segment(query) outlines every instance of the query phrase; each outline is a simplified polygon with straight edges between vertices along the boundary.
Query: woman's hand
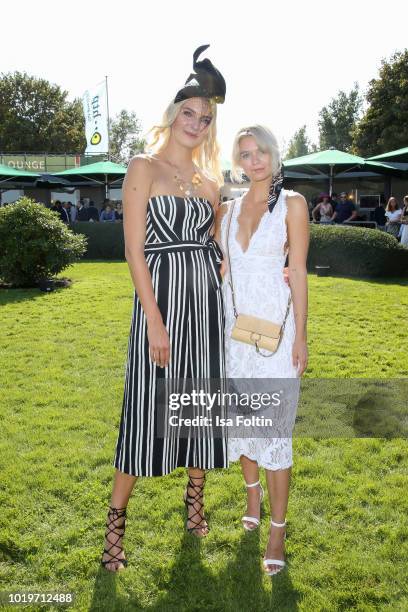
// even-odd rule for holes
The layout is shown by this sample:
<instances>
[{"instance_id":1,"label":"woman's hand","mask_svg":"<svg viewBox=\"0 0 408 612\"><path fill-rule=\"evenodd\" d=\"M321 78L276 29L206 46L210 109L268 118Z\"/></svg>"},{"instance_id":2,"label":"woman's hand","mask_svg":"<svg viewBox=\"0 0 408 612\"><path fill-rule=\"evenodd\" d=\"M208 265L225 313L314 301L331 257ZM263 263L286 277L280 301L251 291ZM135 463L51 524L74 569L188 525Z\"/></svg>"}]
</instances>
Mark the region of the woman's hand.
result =
<instances>
[{"instance_id":1,"label":"woman's hand","mask_svg":"<svg viewBox=\"0 0 408 612\"><path fill-rule=\"evenodd\" d=\"M158 366L163 368L168 365L170 356L170 338L163 321L150 324L148 322L148 328L147 333L149 344L149 351L151 360L157 364Z\"/></svg>"},{"instance_id":2,"label":"woman's hand","mask_svg":"<svg viewBox=\"0 0 408 612\"><path fill-rule=\"evenodd\" d=\"M308 352L306 340L303 340L295 338L295 340L292 349L292 362L295 367L297 367L299 376L303 376L302 375L306 369L308 361Z\"/></svg>"},{"instance_id":3,"label":"woman's hand","mask_svg":"<svg viewBox=\"0 0 408 612\"><path fill-rule=\"evenodd\" d=\"M284 281L288 286L289 284L289 269L290 268L287 267L283 268L283 273Z\"/></svg>"}]
</instances>

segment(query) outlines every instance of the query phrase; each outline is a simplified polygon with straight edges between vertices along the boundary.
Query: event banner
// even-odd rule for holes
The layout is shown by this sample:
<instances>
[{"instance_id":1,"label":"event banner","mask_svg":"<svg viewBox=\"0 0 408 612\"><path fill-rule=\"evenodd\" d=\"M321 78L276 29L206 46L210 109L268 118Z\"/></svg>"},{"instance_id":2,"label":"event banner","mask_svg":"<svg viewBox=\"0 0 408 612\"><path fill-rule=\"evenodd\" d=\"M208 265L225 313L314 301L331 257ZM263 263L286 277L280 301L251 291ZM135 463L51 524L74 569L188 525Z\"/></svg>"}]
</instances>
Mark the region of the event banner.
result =
<instances>
[{"instance_id":1,"label":"event banner","mask_svg":"<svg viewBox=\"0 0 408 612\"><path fill-rule=\"evenodd\" d=\"M108 153L108 127L107 104L107 99L106 82L103 81L91 89L87 90L82 97L85 120L86 139L87 141L86 153Z\"/></svg>"}]
</instances>

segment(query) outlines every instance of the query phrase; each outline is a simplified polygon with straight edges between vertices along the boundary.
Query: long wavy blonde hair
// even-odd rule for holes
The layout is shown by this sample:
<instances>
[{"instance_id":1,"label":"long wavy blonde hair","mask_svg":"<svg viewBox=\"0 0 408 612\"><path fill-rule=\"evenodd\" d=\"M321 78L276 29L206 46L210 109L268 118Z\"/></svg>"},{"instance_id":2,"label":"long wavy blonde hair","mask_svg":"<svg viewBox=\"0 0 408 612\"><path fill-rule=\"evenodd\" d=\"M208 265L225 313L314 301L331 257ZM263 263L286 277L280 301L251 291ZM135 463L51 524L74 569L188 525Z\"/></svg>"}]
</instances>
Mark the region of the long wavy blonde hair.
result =
<instances>
[{"instance_id":1,"label":"long wavy blonde hair","mask_svg":"<svg viewBox=\"0 0 408 612\"><path fill-rule=\"evenodd\" d=\"M209 98L209 102L213 118L206 136L202 144L194 149L192 158L194 162L208 178L215 180L219 187L224 184L224 180L221 168L220 157L220 149L217 141L216 130L217 104ZM145 149L147 153L157 154L165 149L168 143L171 132L171 127L176 119L185 100L175 103L171 101L164 113L161 124L154 126L149 131L146 136L147 142Z\"/></svg>"}]
</instances>

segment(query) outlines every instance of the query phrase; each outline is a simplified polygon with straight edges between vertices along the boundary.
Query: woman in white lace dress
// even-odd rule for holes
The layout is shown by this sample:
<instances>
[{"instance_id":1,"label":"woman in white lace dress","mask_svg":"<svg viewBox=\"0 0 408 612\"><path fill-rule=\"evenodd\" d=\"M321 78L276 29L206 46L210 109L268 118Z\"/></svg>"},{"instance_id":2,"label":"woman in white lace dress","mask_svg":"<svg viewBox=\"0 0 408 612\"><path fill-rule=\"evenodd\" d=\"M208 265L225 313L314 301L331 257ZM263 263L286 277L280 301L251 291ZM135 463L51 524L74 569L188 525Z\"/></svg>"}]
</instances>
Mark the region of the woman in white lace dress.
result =
<instances>
[{"instance_id":1,"label":"woman in white lace dress","mask_svg":"<svg viewBox=\"0 0 408 612\"><path fill-rule=\"evenodd\" d=\"M307 202L300 194L282 189L281 161L276 139L266 127L256 125L239 131L235 139L233 150L233 174L244 174L250 179L250 190L242 197L225 203L219 208L216 238L220 243L225 256L223 289L226 313L226 371L228 379L299 379L291 382L293 426L296 411L300 378L307 366L306 324L307 318L307 281L306 262L309 239L309 223ZM260 521L260 504L264 493L259 481L259 467L265 468L272 516L269 540L263 564L266 574L273 575L285 566L284 541L292 458L292 437L267 437L268 431L255 428L243 434L250 437L229 438L229 455L231 461L240 460L247 489L247 511L243 521L244 529L251 530L257 528ZM291 299L282 340L276 352L268 357L259 354L254 346L232 339L231 334L235 321L227 253L227 234L236 308L237 312L279 323L283 322L291 293ZM288 284L285 280L284 270L287 254L289 254Z\"/></svg>"}]
</instances>

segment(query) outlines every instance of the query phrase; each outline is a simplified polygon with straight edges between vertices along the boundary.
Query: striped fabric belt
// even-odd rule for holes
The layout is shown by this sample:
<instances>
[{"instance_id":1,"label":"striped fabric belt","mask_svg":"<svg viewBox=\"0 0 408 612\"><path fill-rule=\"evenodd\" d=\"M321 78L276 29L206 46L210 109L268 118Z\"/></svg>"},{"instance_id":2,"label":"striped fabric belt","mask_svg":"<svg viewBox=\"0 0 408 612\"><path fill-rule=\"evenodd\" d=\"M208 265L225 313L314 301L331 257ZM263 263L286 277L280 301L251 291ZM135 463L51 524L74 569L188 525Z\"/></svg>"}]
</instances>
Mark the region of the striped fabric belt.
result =
<instances>
[{"instance_id":1,"label":"striped fabric belt","mask_svg":"<svg viewBox=\"0 0 408 612\"><path fill-rule=\"evenodd\" d=\"M144 251L145 254L156 253L171 253L183 251L203 250L208 256L208 261L211 281L215 290L218 289L222 281L219 269L219 266L223 259L223 254L217 242L211 236L204 244L197 241L179 241L145 244Z\"/></svg>"},{"instance_id":2,"label":"striped fabric belt","mask_svg":"<svg viewBox=\"0 0 408 612\"><path fill-rule=\"evenodd\" d=\"M223 254L217 242L211 237L204 243L196 241L180 241L146 244L144 248L144 253L151 253L164 251L165 252L190 251L191 250L206 250L212 254L217 264L221 263L223 259Z\"/></svg>"}]
</instances>

